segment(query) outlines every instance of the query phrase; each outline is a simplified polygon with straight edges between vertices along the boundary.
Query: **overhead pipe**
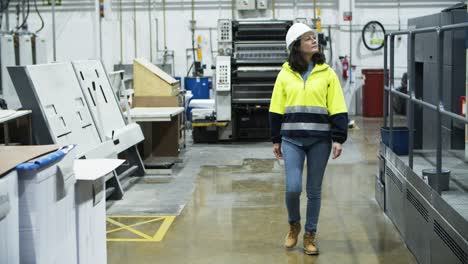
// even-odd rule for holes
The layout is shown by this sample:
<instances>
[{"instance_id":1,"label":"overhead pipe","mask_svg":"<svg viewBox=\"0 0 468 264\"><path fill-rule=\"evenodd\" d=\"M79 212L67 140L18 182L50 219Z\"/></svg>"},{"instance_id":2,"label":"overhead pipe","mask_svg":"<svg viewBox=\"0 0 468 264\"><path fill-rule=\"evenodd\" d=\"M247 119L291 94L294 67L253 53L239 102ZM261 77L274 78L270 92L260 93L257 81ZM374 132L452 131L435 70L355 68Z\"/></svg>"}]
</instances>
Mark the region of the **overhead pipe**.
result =
<instances>
[{"instance_id":1,"label":"overhead pipe","mask_svg":"<svg viewBox=\"0 0 468 264\"><path fill-rule=\"evenodd\" d=\"M137 42L138 44L137 39L137 32L136 15L136 0L134 0L134 20L133 18L134 24L134 58L137 58Z\"/></svg>"},{"instance_id":2,"label":"overhead pipe","mask_svg":"<svg viewBox=\"0 0 468 264\"><path fill-rule=\"evenodd\" d=\"M95 7L96 11L95 16L97 16L98 21L98 25L99 45L99 57L102 61L103 55L103 41L102 24L102 19L103 19L100 14L100 9L99 2L96 2L96 6Z\"/></svg>"},{"instance_id":3,"label":"overhead pipe","mask_svg":"<svg viewBox=\"0 0 468 264\"><path fill-rule=\"evenodd\" d=\"M4 11L5 15L5 28L6 28L5 32L9 32L10 30L9 12L9 5L8 8Z\"/></svg>"},{"instance_id":4,"label":"overhead pipe","mask_svg":"<svg viewBox=\"0 0 468 264\"><path fill-rule=\"evenodd\" d=\"M349 0L349 4L350 4L349 10L351 13L351 18L349 22L350 30L350 39L349 44L350 42L349 48L350 46L349 63L349 78L350 86L353 82L353 73L352 68L353 70L352 63L352 58L353 56L352 51L353 53L352 46L353 48L352 41L352 14L353 9L352 6L352 1L354 0Z\"/></svg>"},{"instance_id":5,"label":"overhead pipe","mask_svg":"<svg viewBox=\"0 0 468 264\"><path fill-rule=\"evenodd\" d=\"M166 31L167 33L166 18L166 2L167 1L163 0L163 33L164 49L167 49L167 38ZM192 11L192 20L194 16L194 11ZM192 0L192 6L194 1Z\"/></svg>"},{"instance_id":6,"label":"overhead pipe","mask_svg":"<svg viewBox=\"0 0 468 264\"><path fill-rule=\"evenodd\" d=\"M123 64L123 18L122 1L124 0L119 0L120 8L119 13L120 25L120 64Z\"/></svg>"},{"instance_id":7,"label":"overhead pipe","mask_svg":"<svg viewBox=\"0 0 468 264\"><path fill-rule=\"evenodd\" d=\"M153 61L153 53L152 36L152 19L151 15L152 7L151 0L148 0L148 11L149 33L149 37L150 55L150 61Z\"/></svg>"},{"instance_id":8,"label":"overhead pipe","mask_svg":"<svg viewBox=\"0 0 468 264\"><path fill-rule=\"evenodd\" d=\"M94 2L87 0L75 0L63 2L59 8L55 10L56 13L71 12L94 12ZM230 0L212 1L202 0L197 2L196 9L220 9L218 8L232 9L232 2L236 0ZM113 9L116 6L115 10L123 9L123 11L133 11L135 5L132 0L127 0L123 1L121 9L120 6L119 0L112 0L113 4ZM184 4L179 1L173 2L166 3L166 10L184 10ZM275 0L275 9L282 8L291 8L290 1L280 0ZM313 3L308 0L297 0L298 7L303 8L309 8L313 6ZM148 6L145 1L136 2L136 7L137 11L147 11ZM335 3L329 2L324 3L319 3L321 7L333 8L337 6ZM46 13L51 12L50 7L41 5L38 8L40 12ZM153 2L153 8L161 8L162 4L157 2ZM14 7L10 6L8 11L14 13Z\"/></svg>"},{"instance_id":9,"label":"overhead pipe","mask_svg":"<svg viewBox=\"0 0 468 264\"><path fill-rule=\"evenodd\" d=\"M298 7L297 0L293 0L293 16L294 18L298 17L298 9L297 11Z\"/></svg>"},{"instance_id":10,"label":"overhead pipe","mask_svg":"<svg viewBox=\"0 0 468 264\"><path fill-rule=\"evenodd\" d=\"M192 0L191 3L192 3L191 7L192 15L191 25L192 39L192 50L193 62L187 73L187 77L192 67L195 67L196 56L195 53L195 12L194 14L195 7L194 0Z\"/></svg>"},{"instance_id":11,"label":"overhead pipe","mask_svg":"<svg viewBox=\"0 0 468 264\"><path fill-rule=\"evenodd\" d=\"M317 10L316 3L317 5L316 0L313 0L313 22L314 28L317 28L316 23L317 20L316 15Z\"/></svg>"},{"instance_id":12,"label":"overhead pipe","mask_svg":"<svg viewBox=\"0 0 468 264\"><path fill-rule=\"evenodd\" d=\"M232 16L232 20L235 20L235 0L231 0L231 8Z\"/></svg>"},{"instance_id":13,"label":"overhead pipe","mask_svg":"<svg viewBox=\"0 0 468 264\"><path fill-rule=\"evenodd\" d=\"M56 0L52 0L52 7L51 5L52 13L52 27L53 45L53 61L54 63L57 59L56 46L56 29L55 12Z\"/></svg>"},{"instance_id":14,"label":"overhead pipe","mask_svg":"<svg viewBox=\"0 0 468 264\"><path fill-rule=\"evenodd\" d=\"M159 46L159 23L157 18L153 20L155 21L155 23L156 37L155 35L156 49L157 54L160 51Z\"/></svg>"},{"instance_id":15,"label":"overhead pipe","mask_svg":"<svg viewBox=\"0 0 468 264\"><path fill-rule=\"evenodd\" d=\"M276 14L275 16L276 11L275 13L276 7L276 1L274 0L272 0L272 18L273 20L276 19Z\"/></svg>"}]
</instances>

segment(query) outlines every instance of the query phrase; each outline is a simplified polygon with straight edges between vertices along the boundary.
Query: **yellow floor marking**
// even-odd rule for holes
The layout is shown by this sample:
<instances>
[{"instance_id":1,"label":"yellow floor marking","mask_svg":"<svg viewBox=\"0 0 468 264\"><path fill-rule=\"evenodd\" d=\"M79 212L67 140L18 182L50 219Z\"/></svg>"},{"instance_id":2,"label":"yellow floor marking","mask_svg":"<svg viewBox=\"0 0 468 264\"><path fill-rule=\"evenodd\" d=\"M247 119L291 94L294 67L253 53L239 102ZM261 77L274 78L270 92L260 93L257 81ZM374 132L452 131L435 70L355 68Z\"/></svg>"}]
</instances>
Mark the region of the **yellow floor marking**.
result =
<instances>
[{"instance_id":1,"label":"yellow floor marking","mask_svg":"<svg viewBox=\"0 0 468 264\"><path fill-rule=\"evenodd\" d=\"M107 217L116 218L163 218L167 216L163 216L147 215L110 215Z\"/></svg>"},{"instance_id":2,"label":"yellow floor marking","mask_svg":"<svg viewBox=\"0 0 468 264\"><path fill-rule=\"evenodd\" d=\"M164 221L156 233L153 238L154 240L159 242L160 241L163 239L168 230L175 218L175 216L167 216Z\"/></svg>"},{"instance_id":3,"label":"yellow floor marking","mask_svg":"<svg viewBox=\"0 0 468 264\"><path fill-rule=\"evenodd\" d=\"M155 241L144 239L140 239L124 238L108 238L107 241L110 242L144 242L146 243L151 242L155 242Z\"/></svg>"},{"instance_id":4,"label":"yellow floor marking","mask_svg":"<svg viewBox=\"0 0 468 264\"><path fill-rule=\"evenodd\" d=\"M127 225L127 227L133 227L149 223L159 221L164 219L163 217L159 217L157 218L141 222L136 223L131 225ZM124 227L120 227L118 228L106 231L107 234L126 229Z\"/></svg>"},{"instance_id":5,"label":"yellow floor marking","mask_svg":"<svg viewBox=\"0 0 468 264\"><path fill-rule=\"evenodd\" d=\"M147 216L125 215L113 215L107 217L107 222L118 227L107 231L107 235L118 231L125 230L130 232L141 237L142 238L108 238L107 241L112 242L158 242L162 241L167 232L174 220L175 220L176 216ZM163 223L159 227L154 236L148 235L144 233L133 228L132 227L138 226L154 222L161 221L162 219ZM123 218L135 219L139 218L143 219L154 218L147 220L143 221L131 224L131 225L121 223L114 219Z\"/></svg>"},{"instance_id":6,"label":"yellow floor marking","mask_svg":"<svg viewBox=\"0 0 468 264\"><path fill-rule=\"evenodd\" d=\"M123 228L124 229L142 237L148 240L152 240L152 237L149 236L139 231L127 226L116 221L110 218L107 218L107 221L113 224Z\"/></svg>"}]
</instances>

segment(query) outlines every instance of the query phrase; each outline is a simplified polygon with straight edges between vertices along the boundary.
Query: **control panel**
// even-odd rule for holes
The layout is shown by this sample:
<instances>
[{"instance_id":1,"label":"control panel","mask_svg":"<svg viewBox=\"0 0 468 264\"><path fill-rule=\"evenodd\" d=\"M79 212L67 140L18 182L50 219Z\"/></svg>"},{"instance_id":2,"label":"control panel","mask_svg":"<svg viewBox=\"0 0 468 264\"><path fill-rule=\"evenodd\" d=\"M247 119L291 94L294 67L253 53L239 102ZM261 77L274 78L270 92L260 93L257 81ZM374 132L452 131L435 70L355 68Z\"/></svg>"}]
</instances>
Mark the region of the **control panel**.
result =
<instances>
[{"instance_id":1,"label":"control panel","mask_svg":"<svg viewBox=\"0 0 468 264\"><path fill-rule=\"evenodd\" d=\"M231 89L231 57L229 56L217 56L216 61L216 81L217 79L216 87L216 91L230 91Z\"/></svg>"}]
</instances>

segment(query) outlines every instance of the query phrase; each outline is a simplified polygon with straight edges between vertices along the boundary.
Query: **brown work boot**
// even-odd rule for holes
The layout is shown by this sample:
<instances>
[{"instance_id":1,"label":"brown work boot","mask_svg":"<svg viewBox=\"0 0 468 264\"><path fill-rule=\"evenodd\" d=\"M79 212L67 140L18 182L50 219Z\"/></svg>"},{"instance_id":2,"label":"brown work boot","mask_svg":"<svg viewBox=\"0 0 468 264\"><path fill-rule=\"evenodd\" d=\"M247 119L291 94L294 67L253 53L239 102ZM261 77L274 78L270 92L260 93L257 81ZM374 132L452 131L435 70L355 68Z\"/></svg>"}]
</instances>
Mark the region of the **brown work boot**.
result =
<instances>
[{"instance_id":1,"label":"brown work boot","mask_svg":"<svg viewBox=\"0 0 468 264\"><path fill-rule=\"evenodd\" d=\"M315 233L305 232L303 239L304 248L304 252L309 255L318 255L319 253L319 251L315 243Z\"/></svg>"},{"instance_id":2,"label":"brown work boot","mask_svg":"<svg viewBox=\"0 0 468 264\"><path fill-rule=\"evenodd\" d=\"M290 224L290 229L285 239L285 241L284 245L286 248L290 248L294 247L297 243L298 239L298 236L300 232L301 228L300 222L295 222L297 223Z\"/></svg>"}]
</instances>

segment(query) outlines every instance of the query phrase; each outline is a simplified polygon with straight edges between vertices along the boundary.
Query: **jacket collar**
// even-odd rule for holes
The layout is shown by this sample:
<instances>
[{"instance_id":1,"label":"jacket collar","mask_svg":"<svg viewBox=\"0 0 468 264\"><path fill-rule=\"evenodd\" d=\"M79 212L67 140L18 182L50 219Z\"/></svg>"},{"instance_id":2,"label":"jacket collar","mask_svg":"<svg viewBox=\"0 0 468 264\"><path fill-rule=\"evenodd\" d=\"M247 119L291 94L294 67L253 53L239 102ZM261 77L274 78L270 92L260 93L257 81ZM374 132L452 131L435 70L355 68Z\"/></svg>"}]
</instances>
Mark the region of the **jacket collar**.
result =
<instances>
[{"instance_id":1,"label":"jacket collar","mask_svg":"<svg viewBox=\"0 0 468 264\"><path fill-rule=\"evenodd\" d=\"M313 70L312 73L320 71L325 70L330 67L328 64L324 63L323 64L319 64L315 65ZM282 68L292 73L298 73L294 71L293 71L288 62L284 62L286 63L283 63Z\"/></svg>"}]
</instances>

